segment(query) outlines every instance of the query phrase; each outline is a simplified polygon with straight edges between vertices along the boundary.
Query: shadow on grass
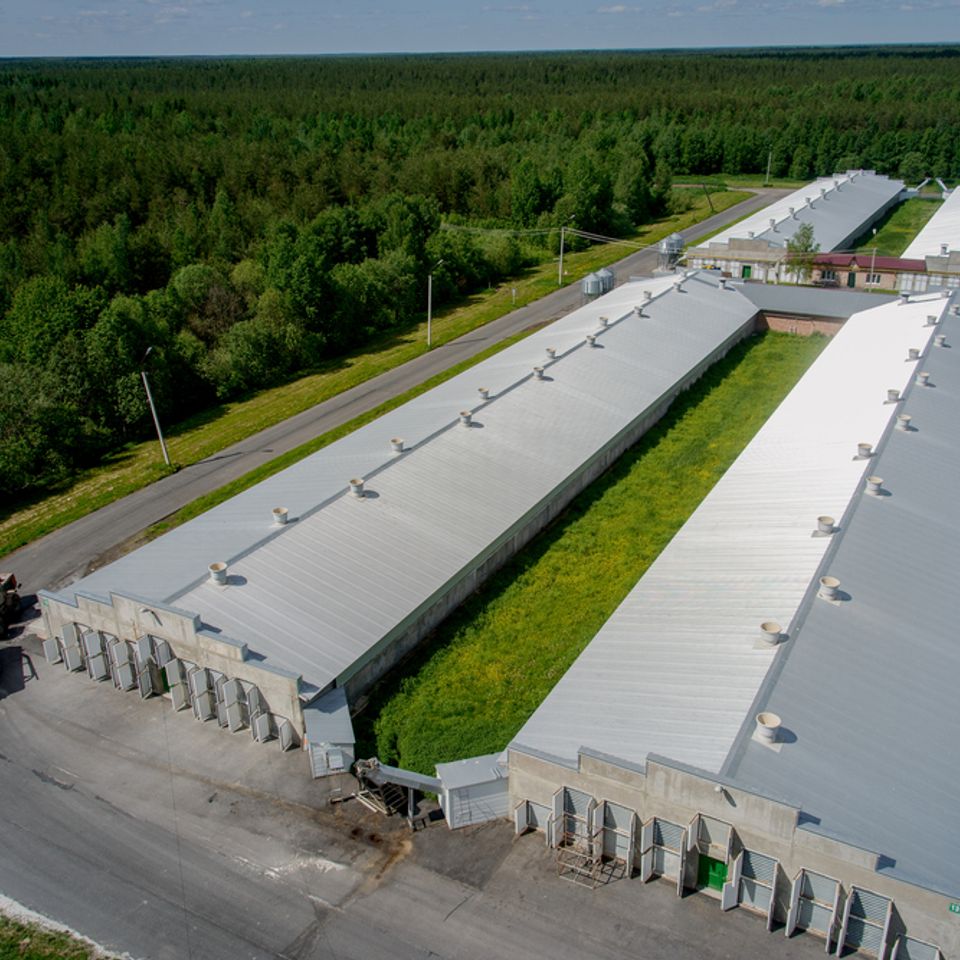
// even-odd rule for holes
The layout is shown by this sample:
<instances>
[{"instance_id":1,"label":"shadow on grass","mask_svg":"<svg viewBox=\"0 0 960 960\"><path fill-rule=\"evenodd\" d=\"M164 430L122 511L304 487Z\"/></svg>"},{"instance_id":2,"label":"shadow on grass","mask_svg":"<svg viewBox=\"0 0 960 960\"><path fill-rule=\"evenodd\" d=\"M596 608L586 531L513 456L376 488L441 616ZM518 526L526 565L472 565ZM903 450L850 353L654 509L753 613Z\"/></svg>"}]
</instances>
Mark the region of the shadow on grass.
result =
<instances>
[{"instance_id":1,"label":"shadow on grass","mask_svg":"<svg viewBox=\"0 0 960 960\"><path fill-rule=\"evenodd\" d=\"M383 708L410 683L436 654L448 646L462 628L478 618L486 606L496 601L528 569L535 566L567 532L570 526L580 520L603 497L626 477L640 460L657 447L677 424L694 408L704 401L765 339L762 335L748 338L733 347L725 357L710 367L698 381L676 398L664 416L652 427L603 474L575 498L556 519L493 575L403 661L374 687L361 711L354 720L358 757L377 756L378 748L374 725ZM395 764L399 759L394 750L384 749L380 760Z\"/></svg>"}]
</instances>

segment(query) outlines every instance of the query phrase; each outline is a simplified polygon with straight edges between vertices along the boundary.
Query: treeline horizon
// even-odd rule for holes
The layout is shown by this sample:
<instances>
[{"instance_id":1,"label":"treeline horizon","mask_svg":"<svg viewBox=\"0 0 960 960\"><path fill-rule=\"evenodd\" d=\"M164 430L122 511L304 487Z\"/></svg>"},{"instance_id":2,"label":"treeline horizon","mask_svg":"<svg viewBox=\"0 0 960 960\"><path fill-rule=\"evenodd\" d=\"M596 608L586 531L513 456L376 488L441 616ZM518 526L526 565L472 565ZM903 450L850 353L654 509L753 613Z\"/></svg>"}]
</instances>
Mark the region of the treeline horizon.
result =
<instances>
[{"instance_id":1,"label":"treeline horizon","mask_svg":"<svg viewBox=\"0 0 960 960\"><path fill-rule=\"evenodd\" d=\"M426 275L437 262L434 293L439 304L508 277L555 249L560 224L620 236L668 212L674 175L756 174L805 179L859 166L916 180L928 175L956 178L960 170L960 46L503 54L345 55L327 57L123 58L0 61L0 493L13 497L57 483L151 428L138 374L147 346L161 416L174 420L308 370L422 315ZM518 236L443 231L444 222L532 231Z\"/></svg>"}]
</instances>

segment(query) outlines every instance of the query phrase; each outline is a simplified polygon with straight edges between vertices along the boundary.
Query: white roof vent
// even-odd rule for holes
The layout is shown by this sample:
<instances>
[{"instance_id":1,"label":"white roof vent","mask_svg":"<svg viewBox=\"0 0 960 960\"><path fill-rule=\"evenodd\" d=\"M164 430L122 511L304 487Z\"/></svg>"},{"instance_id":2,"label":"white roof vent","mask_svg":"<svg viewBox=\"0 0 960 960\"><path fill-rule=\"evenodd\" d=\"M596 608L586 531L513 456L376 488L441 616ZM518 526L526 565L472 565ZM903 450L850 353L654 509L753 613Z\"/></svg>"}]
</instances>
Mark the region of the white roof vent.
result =
<instances>
[{"instance_id":1,"label":"white roof vent","mask_svg":"<svg viewBox=\"0 0 960 960\"><path fill-rule=\"evenodd\" d=\"M210 564L208 568L210 581L220 586L224 586L227 584L228 566L226 562L218 561Z\"/></svg>"},{"instance_id":2,"label":"white roof vent","mask_svg":"<svg viewBox=\"0 0 960 960\"><path fill-rule=\"evenodd\" d=\"M819 583L818 596L823 599L833 601L838 599L840 581L836 577L830 576L820 576Z\"/></svg>"},{"instance_id":3,"label":"white roof vent","mask_svg":"<svg viewBox=\"0 0 960 960\"><path fill-rule=\"evenodd\" d=\"M398 455L404 451L404 438L395 437L390 440L391 452Z\"/></svg>"},{"instance_id":4,"label":"white roof vent","mask_svg":"<svg viewBox=\"0 0 960 960\"><path fill-rule=\"evenodd\" d=\"M535 379L540 380L544 380L544 371L542 366L535 366L533 369Z\"/></svg>"},{"instance_id":5,"label":"white roof vent","mask_svg":"<svg viewBox=\"0 0 960 960\"><path fill-rule=\"evenodd\" d=\"M883 492L882 488L883 478L878 476L868 476L866 479L866 493L873 496L880 496Z\"/></svg>"},{"instance_id":6,"label":"white roof vent","mask_svg":"<svg viewBox=\"0 0 960 960\"><path fill-rule=\"evenodd\" d=\"M916 376L916 383L920 386L928 386L929 384L930 373L926 371L919 371Z\"/></svg>"},{"instance_id":7,"label":"white roof vent","mask_svg":"<svg viewBox=\"0 0 960 960\"><path fill-rule=\"evenodd\" d=\"M946 338L945 334L937 334L934 338L934 342L936 347L946 347Z\"/></svg>"},{"instance_id":8,"label":"white roof vent","mask_svg":"<svg viewBox=\"0 0 960 960\"><path fill-rule=\"evenodd\" d=\"M607 327L609 324L609 318L605 316L601 316L599 319L600 326L603 328Z\"/></svg>"},{"instance_id":9,"label":"white roof vent","mask_svg":"<svg viewBox=\"0 0 960 960\"><path fill-rule=\"evenodd\" d=\"M826 199L827 193L827 188L823 187L820 188L820 193L822 198Z\"/></svg>"},{"instance_id":10,"label":"white roof vent","mask_svg":"<svg viewBox=\"0 0 960 960\"><path fill-rule=\"evenodd\" d=\"M485 387L481 387L477 389L481 399L485 401L489 399L490 393L489 388Z\"/></svg>"},{"instance_id":11,"label":"white roof vent","mask_svg":"<svg viewBox=\"0 0 960 960\"><path fill-rule=\"evenodd\" d=\"M546 351L548 358L553 359L556 357L556 352L557 352L555 347L546 347Z\"/></svg>"},{"instance_id":12,"label":"white roof vent","mask_svg":"<svg viewBox=\"0 0 960 960\"><path fill-rule=\"evenodd\" d=\"M644 301L651 301L653 297L653 293L650 289L643 290L643 297Z\"/></svg>"},{"instance_id":13,"label":"white roof vent","mask_svg":"<svg viewBox=\"0 0 960 960\"><path fill-rule=\"evenodd\" d=\"M937 325L938 321L938 315L928 315L927 318L926 326L933 326Z\"/></svg>"},{"instance_id":14,"label":"white roof vent","mask_svg":"<svg viewBox=\"0 0 960 960\"><path fill-rule=\"evenodd\" d=\"M777 741L782 719L776 714L768 711L764 711L756 715L756 731L759 738L769 743L773 743Z\"/></svg>"},{"instance_id":15,"label":"white roof vent","mask_svg":"<svg viewBox=\"0 0 960 960\"><path fill-rule=\"evenodd\" d=\"M892 388L887 390L887 403L898 403L901 398L899 389Z\"/></svg>"},{"instance_id":16,"label":"white roof vent","mask_svg":"<svg viewBox=\"0 0 960 960\"><path fill-rule=\"evenodd\" d=\"M675 290L678 292L683 292L683 285L684 281L682 278L674 281L673 285Z\"/></svg>"},{"instance_id":17,"label":"white roof vent","mask_svg":"<svg viewBox=\"0 0 960 960\"><path fill-rule=\"evenodd\" d=\"M749 229L748 234L748 238L750 239L754 239L755 237L755 231Z\"/></svg>"},{"instance_id":18,"label":"white roof vent","mask_svg":"<svg viewBox=\"0 0 960 960\"><path fill-rule=\"evenodd\" d=\"M897 416L896 429L903 432L911 432L911 425L912 417L908 414L900 414Z\"/></svg>"},{"instance_id":19,"label":"white roof vent","mask_svg":"<svg viewBox=\"0 0 960 960\"><path fill-rule=\"evenodd\" d=\"M789 209L790 216L793 218L796 218L796 210L794 206L790 206Z\"/></svg>"},{"instance_id":20,"label":"white roof vent","mask_svg":"<svg viewBox=\"0 0 960 960\"><path fill-rule=\"evenodd\" d=\"M462 426L466 427L470 427L472 424L472 412L467 410L459 412L459 421Z\"/></svg>"},{"instance_id":21,"label":"white roof vent","mask_svg":"<svg viewBox=\"0 0 960 960\"><path fill-rule=\"evenodd\" d=\"M900 304L909 304L910 300L909 294L905 291L901 291L899 295L900 299Z\"/></svg>"},{"instance_id":22,"label":"white roof vent","mask_svg":"<svg viewBox=\"0 0 960 960\"><path fill-rule=\"evenodd\" d=\"M806 204L812 208L814 207L813 199L810 197L804 197Z\"/></svg>"},{"instance_id":23,"label":"white roof vent","mask_svg":"<svg viewBox=\"0 0 960 960\"><path fill-rule=\"evenodd\" d=\"M284 507L275 507L272 511L272 518L274 523L278 525L285 525L288 520L288 508Z\"/></svg>"},{"instance_id":24,"label":"white roof vent","mask_svg":"<svg viewBox=\"0 0 960 960\"><path fill-rule=\"evenodd\" d=\"M940 256L947 256L948 254L949 248L947 243L941 243L940 248Z\"/></svg>"},{"instance_id":25,"label":"white roof vent","mask_svg":"<svg viewBox=\"0 0 960 960\"><path fill-rule=\"evenodd\" d=\"M586 335L586 342L592 347L596 346L597 335L592 333Z\"/></svg>"},{"instance_id":26,"label":"white roof vent","mask_svg":"<svg viewBox=\"0 0 960 960\"><path fill-rule=\"evenodd\" d=\"M857 455L854 459L869 459L873 454L872 444L865 442L860 442L857 446Z\"/></svg>"},{"instance_id":27,"label":"white roof vent","mask_svg":"<svg viewBox=\"0 0 960 960\"><path fill-rule=\"evenodd\" d=\"M827 515L822 515L817 518L817 533L823 536L832 535L836 530L834 517Z\"/></svg>"},{"instance_id":28,"label":"white roof vent","mask_svg":"<svg viewBox=\"0 0 960 960\"><path fill-rule=\"evenodd\" d=\"M770 218L769 221L770 227L773 232L777 232L777 222L775 218Z\"/></svg>"},{"instance_id":29,"label":"white roof vent","mask_svg":"<svg viewBox=\"0 0 960 960\"><path fill-rule=\"evenodd\" d=\"M364 499L364 480L361 478L352 478L349 482L349 490L353 497L360 499Z\"/></svg>"},{"instance_id":30,"label":"white roof vent","mask_svg":"<svg viewBox=\"0 0 960 960\"><path fill-rule=\"evenodd\" d=\"M915 361L919 360L921 352L919 348L908 348L908 361Z\"/></svg>"},{"instance_id":31,"label":"white roof vent","mask_svg":"<svg viewBox=\"0 0 960 960\"><path fill-rule=\"evenodd\" d=\"M779 643L782 633L782 628L779 622L772 621L761 622L761 637L764 642L770 645L774 645Z\"/></svg>"}]
</instances>

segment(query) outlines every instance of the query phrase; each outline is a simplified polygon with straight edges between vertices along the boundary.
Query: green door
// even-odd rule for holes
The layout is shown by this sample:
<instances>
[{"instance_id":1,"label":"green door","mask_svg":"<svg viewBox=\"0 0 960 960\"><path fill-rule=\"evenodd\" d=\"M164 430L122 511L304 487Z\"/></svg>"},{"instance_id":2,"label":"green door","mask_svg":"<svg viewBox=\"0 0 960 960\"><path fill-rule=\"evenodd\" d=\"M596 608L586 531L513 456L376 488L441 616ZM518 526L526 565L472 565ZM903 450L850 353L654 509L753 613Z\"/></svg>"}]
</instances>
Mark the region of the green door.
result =
<instances>
[{"instance_id":1,"label":"green door","mask_svg":"<svg viewBox=\"0 0 960 960\"><path fill-rule=\"evenodd\" d=\"M697 887L707 887L720 891L727 878L727 865L723 862L701 854L699 858Z\"/></svg>"},{"instance_id":2,"label":"green door","mask_svg":"<svg viewBox=\"0 0 960 960\"><path fill-rule=\"evenodd\" d=\"M847 284L848 288L855 288L856 284L856 273L852 271L848 273L847 280Z\"/></svg>"},{"instance_id":3,"label":"green door","mask_svg":"<svg viewBox=\"0 0 960 960\"><path fill-rule=\"evenodd\" d=\"M742 279L750 279L752 272L752 267L749 265L744 265L742 268L742 273L741 275Z\"/></svg>"}]
</instances>

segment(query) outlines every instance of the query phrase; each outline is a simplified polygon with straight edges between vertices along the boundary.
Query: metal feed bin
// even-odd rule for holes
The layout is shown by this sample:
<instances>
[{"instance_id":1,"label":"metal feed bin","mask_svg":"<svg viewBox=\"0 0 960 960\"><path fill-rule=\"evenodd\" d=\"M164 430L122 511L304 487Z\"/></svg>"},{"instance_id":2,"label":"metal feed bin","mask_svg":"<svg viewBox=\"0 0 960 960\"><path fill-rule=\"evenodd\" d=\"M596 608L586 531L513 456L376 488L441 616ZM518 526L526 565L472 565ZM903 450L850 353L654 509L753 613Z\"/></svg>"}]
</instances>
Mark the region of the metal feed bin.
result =
<instances>
[{"instance_id":1,"label":"metal feed bin","mask_svg":"<svg viewBox=\"0 0 960 960\"><path fill-rule=\"evenodd\" d=\"M598 297L603 292L602 287L602 282L600 278L597 274L593 273L585 277L582 281L582 293L584 297L590 299Z\"/></svg>"}]
</instances>

